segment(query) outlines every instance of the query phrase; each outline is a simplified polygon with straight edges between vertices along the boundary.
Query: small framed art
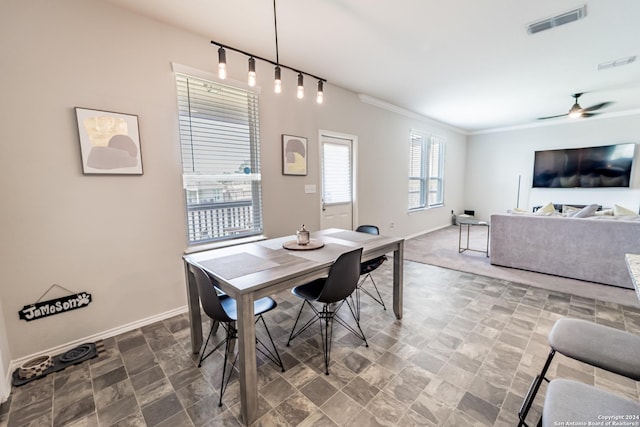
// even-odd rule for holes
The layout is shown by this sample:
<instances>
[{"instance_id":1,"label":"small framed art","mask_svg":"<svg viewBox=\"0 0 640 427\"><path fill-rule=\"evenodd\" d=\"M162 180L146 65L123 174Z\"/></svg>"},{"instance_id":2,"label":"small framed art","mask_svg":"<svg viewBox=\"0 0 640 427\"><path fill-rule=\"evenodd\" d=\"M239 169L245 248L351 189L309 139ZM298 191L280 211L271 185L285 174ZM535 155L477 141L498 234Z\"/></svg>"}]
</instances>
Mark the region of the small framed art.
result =
<instances>
[{"instance_id":1,"label":"small framed art","mask_svg":"<svg viewBox=\"0 0 640 427\"><path fill-rule=\"evenodd\" d=\"M283 175L290 175L307 176L307 138L283 134L282 139L283 167Z\"/></svg>"},{"instance_id":2,"label":"small framed art","mask_svg":"<svg viewBox=\"0 0 640 427\"><path fill-rule=\"evenodd\" d=\"M134 115L75 107L79 136L83 174L110 174L143 175L138 117Z\"/></svg>"}]
</instances>

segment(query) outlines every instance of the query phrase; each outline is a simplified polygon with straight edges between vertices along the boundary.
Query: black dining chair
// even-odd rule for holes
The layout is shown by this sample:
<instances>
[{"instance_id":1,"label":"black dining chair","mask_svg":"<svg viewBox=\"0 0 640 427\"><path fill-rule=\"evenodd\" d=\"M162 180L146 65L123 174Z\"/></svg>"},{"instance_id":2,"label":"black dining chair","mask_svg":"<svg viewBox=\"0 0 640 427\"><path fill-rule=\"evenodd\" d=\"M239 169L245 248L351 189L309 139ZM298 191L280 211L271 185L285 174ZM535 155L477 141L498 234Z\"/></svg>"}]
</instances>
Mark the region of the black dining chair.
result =
<instances>
[{"instance_id":1,"label":"black dining chair","mask_svg":"<svg viewBox=\"0 0 640 427\"><path fill-rule=\"evenodd\" d=\"M383 255L361 263L360 270L361 279L357 286L355 294L356 302L356 314L359 320L360 316L360 294L361 292L369 296L386 310L384 302L371 273L381 266L387 259L387 255ZM361 225L354 231L375 235L379 235L379 228L374 225ZM373 290L369 291L363 286L368 278L370 280L373 286ZM376 295L372 294L375 290Z\"/></svg>"},{"instance_id":2,"label":"black dining chair","mask_svg":"<svg viewBox=\"0 0 640 427\"><path fill-rule=\"evenodd\" d=\"M237 319L237 308L236 301L227 295L217 291L214 282L206 272L196 265L189 264L189 268L196 281L203 310L212 321L212 326L201 351L198 366L200 368L204 360L223 345L225 345L223 368L221 380L219 406L222 406L222 399L237 360L236 354L226 379L225 376L229 357L233 350L233 340L239 338L235 323ZM284 366L262 315L276 307L277 303L270 297L259 298L254 303L254 311L256 318L255 322L261 321L271 344L273 351L263 343L257 336L255 341L259 344L256 349L284 371ZM211 338L216 332L218 324L222 325L226 332L224 340L217 344L213 349L206 353L207 346Z\"/></svg>"},{"instance_id":3,"label":"black dining chair","mask_svg":"<svg viewBox=\"0 0 640 427\"><path fill-rule=\"evenodd\" d=\"M341 254L331 267L327 277L318 279L306 284L298 286L292 289L292 293L303 300L301 307L291 332L287 345L295 338L305 331L319 319L321 323L321 333L325 370L325 374L329 375L329 368L332 333L334 320L361 339L369 347L349 298L356 289L360 275L360 263L363 249L361 248ZM338 311L346 303L355 321L357 330L350 325L343 319L338 316ZM296 331L298 323L305 305L309 306L313 310L314 316ZM315 303L320 303L321 307L316 307Z\"/></svg>"}]
</instances>

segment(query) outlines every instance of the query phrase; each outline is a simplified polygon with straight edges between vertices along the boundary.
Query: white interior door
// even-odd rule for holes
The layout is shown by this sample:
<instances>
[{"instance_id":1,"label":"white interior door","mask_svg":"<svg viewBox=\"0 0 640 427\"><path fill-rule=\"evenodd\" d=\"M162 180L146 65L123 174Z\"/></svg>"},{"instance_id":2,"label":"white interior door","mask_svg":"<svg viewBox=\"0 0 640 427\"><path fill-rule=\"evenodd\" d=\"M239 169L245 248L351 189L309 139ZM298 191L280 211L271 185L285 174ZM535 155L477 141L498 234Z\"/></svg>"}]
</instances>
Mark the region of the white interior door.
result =
<instances>
[{"instance_id":1,"label":"white interior door","mask_svg":"<svg viewBox=\"0 0 640 427\"><path fill-rule=\"evenodd\" d=\"M338 228L353 230L355 211L355 170L354 147L356 140L354 136L321 132L320 137L321 179L322 185L321 198L322 196L321 228Z\"/></svg>"}]
</instances>

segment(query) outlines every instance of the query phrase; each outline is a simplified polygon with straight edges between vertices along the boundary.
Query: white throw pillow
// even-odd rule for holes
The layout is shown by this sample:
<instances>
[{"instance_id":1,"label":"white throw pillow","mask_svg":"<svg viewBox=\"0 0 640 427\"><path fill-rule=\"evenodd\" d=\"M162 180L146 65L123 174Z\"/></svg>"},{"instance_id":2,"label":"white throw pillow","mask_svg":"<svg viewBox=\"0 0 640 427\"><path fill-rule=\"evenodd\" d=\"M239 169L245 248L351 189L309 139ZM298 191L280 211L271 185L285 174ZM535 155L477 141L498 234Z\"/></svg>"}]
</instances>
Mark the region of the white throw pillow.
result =
<instances>
[{"instance_id":1,"label":"white throw pillow","mask_svg":"<svg viewBox=\"0 0 640 427\"><path fill-rule=\"evenodd\" d=\"M632 211L631 210L621 206L614 204L613 212L614 216L636 216L637 214L636 212Z\"/></svg>"},{"instance_id":2,"label":"white throw pillow","mask_svg":"<svg viewBox=\"0 0 640 427\"><path fill-rule=\"evenodd\" d=\"M551 202L546 205L542 207L535 212L534 211L534 215L550 215L555 213L555 209L554 205Z\"/></svg>"}]
</instances>

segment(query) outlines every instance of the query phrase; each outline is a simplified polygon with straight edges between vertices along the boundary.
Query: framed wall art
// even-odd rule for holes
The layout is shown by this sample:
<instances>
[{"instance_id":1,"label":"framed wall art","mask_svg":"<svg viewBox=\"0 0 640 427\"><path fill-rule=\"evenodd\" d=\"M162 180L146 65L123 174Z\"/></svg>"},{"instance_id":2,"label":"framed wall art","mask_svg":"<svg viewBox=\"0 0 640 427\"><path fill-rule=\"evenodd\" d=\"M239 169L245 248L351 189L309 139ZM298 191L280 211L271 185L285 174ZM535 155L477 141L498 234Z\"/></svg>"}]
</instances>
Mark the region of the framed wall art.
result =
<instances>
[{"instance_id":1,"label":"framed wall art","mask_svg":"<svg viewBox=\"0 0 640 427\"><path fill-rule=\"evenodd\" d=\"M307 176L307 138L283 134L282 139L283 167L283 175L290 175Z\"/></svg>"},{"instance_id":2,"label":"framed wall art","mask_svg":"<svg viewBox=\"0 0 640 427\"><path fill-rule=\"evenodd\" d=\"M135 115L75 107L79 136L83 174L112 174L143 175L138 119Z\"/></svg>"}]
</instances>

